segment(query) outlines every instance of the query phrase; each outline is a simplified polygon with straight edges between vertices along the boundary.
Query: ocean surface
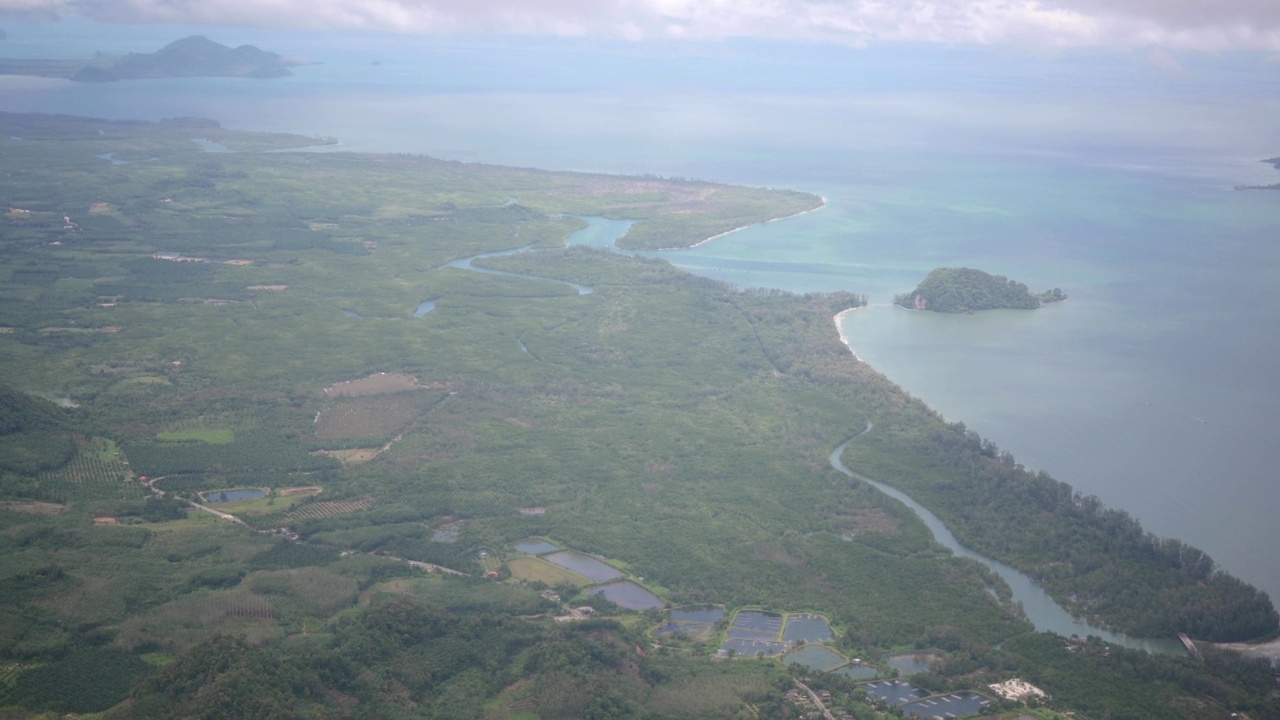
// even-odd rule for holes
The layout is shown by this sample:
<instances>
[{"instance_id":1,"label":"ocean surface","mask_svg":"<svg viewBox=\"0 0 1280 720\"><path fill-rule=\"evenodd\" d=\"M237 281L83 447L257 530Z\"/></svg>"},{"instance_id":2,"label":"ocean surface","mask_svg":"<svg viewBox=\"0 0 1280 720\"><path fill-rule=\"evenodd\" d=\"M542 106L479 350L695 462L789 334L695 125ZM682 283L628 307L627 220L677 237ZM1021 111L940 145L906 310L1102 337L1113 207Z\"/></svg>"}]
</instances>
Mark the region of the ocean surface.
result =
<instances>
[{"instance_id":1,"label":"ocean surface","mask_svg":"<svg viewBox=\"0 0 1280 720\"><path fill-rule=\"evenodd\" d=\"M51 112L114 118L212 117L233 128L289 131L337 137L343 150L420 153L457 160L590 171L657 174L800 189L824 195L829 204L818 212L733 233L696 249L663 254L688 270L739 284L803 291L847 290L871 295L872 307L846 316L842 330L853 352L949 418L962 421L1034 467L1137 517L1151 531L1207 550L1223 568L1280 597L1280 275L1280 192L1234 191L1233 185L1280 182L1280 173L1259 160L1280 154L1280 125L1275 125L1280 65L1240 57L1189 58L1184 74L1171 77L1121 53L1086 52L1049 56L926 47L850 49L731 43L653 48L605 42L471 39L457 40L163 27L107 27L76 21L47 25L9 25L0 53L9 57L80 57L98 50L142 52L194 32L320 61L280 80L182 79L87 85L57 80L0 77L0 110ZM1059 286L1071 299L1038 311L946 316L900 310L888 304L937 266L970 266L1018 279L1037 291Z\"/></svg>"}]
</instances>

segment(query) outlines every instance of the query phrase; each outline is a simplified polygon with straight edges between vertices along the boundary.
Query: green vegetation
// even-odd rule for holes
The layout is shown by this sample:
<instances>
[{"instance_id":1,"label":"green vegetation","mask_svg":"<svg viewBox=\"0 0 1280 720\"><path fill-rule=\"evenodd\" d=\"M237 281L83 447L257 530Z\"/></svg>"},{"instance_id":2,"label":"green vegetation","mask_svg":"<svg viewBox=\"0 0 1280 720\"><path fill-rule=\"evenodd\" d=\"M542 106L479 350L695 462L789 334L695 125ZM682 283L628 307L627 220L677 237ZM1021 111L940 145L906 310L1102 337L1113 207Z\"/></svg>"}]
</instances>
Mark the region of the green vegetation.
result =
<instances>
[{"instance_id":1,"label":"green vegetation","mask_svg":"<svg viewBox=\"0 0 1280 720\"><path fill-rule=\"evenodd\" d=\"M921 645L964 654L1023 647L1031 627L985 567L950 556L910 510L829 467L829 452L872 422L844 458L851 467L907 490L949 522L963 542L1025 568L1077 609L1118 628L1155 635L1183 629L1204 640L1268 634L1278 625L1270 601L1190 547L1145 536L1133 521L1017 465L991 445L941 419L849 354L830 324L834 313L866 303L861 295L746 292L682 273L663 261L563 245L585 215L635 219L623 245L671 246L817 205L815 196L694 182L500 168L406 156L253 152L306 145L306 137L233 132L199 120L154 124L0 115L0 228L0 443L0 567L0 706L123 717L480 717L487 709L517 717L782 717L790 677L778 661L711 662L696 641L669 651L651 647L649 614L552 624L539 585L570 579L525 566L496 581L479 577L498 566L494 550L536 536L616 562L672 603L808 610L831 618L842 654L871 659ZM1274 689L1257 684L1254 670L1162 657L1187 708L1189 718L1210 701L1264 715L1277 709ZM1033 673L1071 709L1093 707L1081 691L1104 671L1145 683L1142 675L1088 653L1064 663L1033 648L997 658L989 674ZM232 522L186 505L200 491L242 487L275 489ZM455 259L527 247L532 251L477 262L515 275L482 274L447 266ZM91 661L112 666L55 695L45 689ZM242 152L206 155L191 138L207 138ZM959 663L936 681L974 687ZM431 574L410 562L435 564L470 576ZM430 315L412 317L423 299L437 302ZM548 277L593 287L586 296ZM34 396L68 398L66 411Z\"/></svg>"},{"instance_id":2,"label":"green vegetation","mask_svg":"<svg viewBox=\"0 0 1280 720\"><path fill-rule=\"evenodd\" d=\"M1025 285L1001 276L994 276L979 270L968 268L937 268L930 273L912 293L895 295L894 304L909 308L949 313L958 313L994 309L1036 309L1044 303L1061 301L1067 298L1058 287L1036 296L1030 293Z\"/></svg>"}]
</instances>

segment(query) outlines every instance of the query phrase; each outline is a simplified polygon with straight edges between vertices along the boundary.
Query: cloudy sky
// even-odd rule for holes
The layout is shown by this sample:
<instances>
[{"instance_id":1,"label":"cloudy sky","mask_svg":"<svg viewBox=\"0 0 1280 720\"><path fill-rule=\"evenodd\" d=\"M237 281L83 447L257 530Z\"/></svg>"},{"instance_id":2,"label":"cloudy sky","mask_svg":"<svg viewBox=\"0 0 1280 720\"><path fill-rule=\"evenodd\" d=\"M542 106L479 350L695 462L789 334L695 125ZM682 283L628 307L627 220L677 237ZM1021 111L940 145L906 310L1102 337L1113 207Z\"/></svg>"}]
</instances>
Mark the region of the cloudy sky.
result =
<instances>
[{"instance_id":1,"label":"cloudy sky","mask_svg":"<svg viewBox=\"0 0 1280 720\"><path fill-rule=\"evenodd\" d=\"M852 45L900 41L952 44L1007 45L1041 48L1088 47L1159 48L1215 52L1231 50L1280 51L1280 3L1275 0L0 0L0 15L51 18L78 15L109 22L380 30L414 34L496 34L618 38L628 40L750 38L829 42Z\"/></svg>"}]
</instances>

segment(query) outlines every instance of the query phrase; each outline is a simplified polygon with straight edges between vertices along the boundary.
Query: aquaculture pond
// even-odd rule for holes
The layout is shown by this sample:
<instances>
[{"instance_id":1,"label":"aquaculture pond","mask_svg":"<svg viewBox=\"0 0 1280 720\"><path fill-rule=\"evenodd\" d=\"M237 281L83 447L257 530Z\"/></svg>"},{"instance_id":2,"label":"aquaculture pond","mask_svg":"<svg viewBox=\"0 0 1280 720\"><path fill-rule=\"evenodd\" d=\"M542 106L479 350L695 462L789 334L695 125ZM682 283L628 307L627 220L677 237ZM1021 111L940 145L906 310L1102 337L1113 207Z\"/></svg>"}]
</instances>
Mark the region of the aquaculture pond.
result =
<instances>
[{"instance_id":1,"label":"aquaculture pond","mask_svg":"<svg viewBox=\"0 0 1280 720\"><path fill-rule=\"evenodd\" d=\"M736 617L728 632L730 638L770 641L776 641L782 626L783 620L781 615L756 611L740 611Z\"/></svg>"},{"instance_id":2,"label":"aquaculture pond","mask_svg":"<svg viewBox=\"0 0 1280 720\"><path fill-rule=\"evenodd\" d=\"M516 542L511 546L518 552L535 555L552 552L560 549L558 546L539 538L529 538Z\"/></svg>"},{"instance_id":3,"label":"aquaculture pond","mask_svg":"<svg viewBox=\"0 0 1280 720\"><path fill-rule=\"evenodd\" d=\"M202 500L208 503L225 503L259 499L267 496L267 490L259 488L249 488L247 489L225 489L208 491L200 493Z\"/></svg>"},{"instance_id":4,"label":"aquaculture pond","mask_svg":"<svg viewBox=\"0 0 1280 720\"><path fill-rule=\"evenodd\" d=\"M782 638L784 642L795 643L803 642L818 643L830 641L834 636L829 624L825 617L819 615L803 614L792 614L787 617Z\"/></svg>"},{"instance_id":5,"label":"aquaculture pond","mask_svg":"<svg viewBox=\"0 0 1280 720\"><path fill-rule=\"evenodd\" d=\"M955 718L978 713L993 701L972 691L961 691L944 695L930 697L902 705L903 716L908 717L914 716L922 718Z\"/></svg>"},{"instance_id":6,"label":"aquaculture pond","mask_svg":"<svg viewBox=\"0 0 1280 720\"><path fill-rule=\"evenodd\" d=\"M670 621L653 633L658 636L664 636L671 635L677 632L682 632L694 637L705 637L713 633L715 624L726 614L723 609L715 606L705 605L701 606L688 606L670 611Z\"/></svg>"},{"instance_id":7,"label":"aquaculture pond","mask_svg":"<svg viewBox=\"0 0 1280 720\"><path fill-rule=\"evenodd\" d=\"M783 661L789 665L803 665L817 671L829 671L846 663L847 659L838 653L822 645L806 645L786 653L783 657Z\"/></svg>"},{"instance_id":8,"label":"aquaculture pond","mask_svg":"<svg viewBox=\"0 0 1280 720\"><path fill-rule=\"evenodd\" d=\"M919 652L915 653L900 653L887 656L886 660L890 666L898 670L903 675L908 676L925 672L942 659L938 653L930 652Z\"/></svg>"},{"instance_id":9,"label":"aquaculture pond","mask_svg":"<svg viewBox=\"0 0 1280 720\"><path fill-rule=\"evenodd\" d=\"M720 653L725 654L732 652L738 655L753 656L761 654L767 657L774 657L786 651L787 645L780 642L735 638L729 638L723 643Z\"/></svg>"},{"instance_id":10,"label":"aquaculture pond","mask_svg":"<svg viewBox=\"0 0 1280 720\"><path fill-rule=\"evenodd\" d=\"M621 571L601 561L586 555L573 551L565 550L548 555L544 559L556 565L587 578L595 582L604 582L623 576Z\"/></svg>"},{"instance_id":11,"label":"aquaculture pond","mask_svg":"<svg viewBox=\"0 0 1280 720\"><path fill-rule=\"evenodd\" d=\"M673 622L680 623L691 623L714 624L724 617L725 611L719 607L707 605L708 606L689 606L671 610L670 617Z\"/></svg>"},{"instance_id":12,"label":"aquaculture pond","mask_svg":"<svg viewBox=\"0 0 1280 720\"><path fill-rule=\"evenodd\" d=\"M880 699L890 704L898 705L919 700L927 696L926 692L905 681L899 680L886 680L864 684L860 686L870 695Z\"/></svg>"},{"instance_id":13,"label":"aquaculture pond","mask_svg":"<svg viewBox=\"0 0 1280 720\"><path fill-rule=\"evenodd\" d=\"M633 610L644 610L663 606L662 600L648 590L633 582L625 580L594 587L589 592L594 595L601 594L607 599L622 607Z\"/></svg>"},{"instance_id":14,"label":"aquaculture pond","mask_svg":"<svg viewBox=\"0 0 1280 720\"><path fill-rule=\"evenodd\" d=\"M863 680L873 678L880 674L878 669L874 667L857 663L852 663L838 668L833 671L833 672L844 676L854 680Z\"/></svg>"}]
</instances>

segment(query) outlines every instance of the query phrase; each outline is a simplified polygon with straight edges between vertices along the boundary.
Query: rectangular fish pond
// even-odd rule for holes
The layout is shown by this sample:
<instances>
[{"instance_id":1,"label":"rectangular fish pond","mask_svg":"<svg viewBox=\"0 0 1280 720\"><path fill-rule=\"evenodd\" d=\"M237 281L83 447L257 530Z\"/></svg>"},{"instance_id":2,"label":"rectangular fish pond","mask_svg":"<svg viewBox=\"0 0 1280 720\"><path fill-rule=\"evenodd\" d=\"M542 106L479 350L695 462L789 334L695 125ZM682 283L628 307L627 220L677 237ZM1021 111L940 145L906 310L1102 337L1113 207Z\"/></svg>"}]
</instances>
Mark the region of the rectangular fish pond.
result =
<instances>
[{"instance_id":1,"label":"rectangular fish pond","mask_svg":"<svg viewBox=\"0 0 1280 720\"><path fill-rule=\"evenodd\" d=\"M927 696L926 692L903 680L887 680L867 683L860 686L867 694L878 698L890 704L898 705L919 700Z\"/></svg>"},{"instance_id":2,"label":"rectangular fish pond","mask_svg":"<svg viewBox=\"0 0 1280 720\"><path fill-rule=\"evenodd\" d=\"M578 552L566 550L545 556L544 559L554 564L584 577L595 582L605 582L623 576L621 571L601 561Z\"/></svg>"},{"instance_id":3,"label":"rectangular fish pond","mask_svg":"<svg viewBox=\"0 0 1280 720\"><path fill-rule=\"evenodd\" d=\"M929 697L921 700L902 705L903 717L936 718L955 718L978 713L993 701L972 691L961 691L945 695Z\"/></svg>"},{"instance_id":4,"label":"rectangular fish pond","mask_svg":"<svg viewBox=\"0 0 1280 720\"><path fill-rule=\"evenodd\" d=\"M787 648L786 644L778 642L737 638L729 638L724 643L719 654L727 654L731 651L738 655L753 657L761 653L766 657L772 657L782 654Z\"/></svg>"},{"instance_id":5,"label":"rectangular fish pond","mask_svg":"<svg viewBox=\"0 0 1280 720\"><path fill-rule=\"evenodd\" d=\"M728 632L729 637L733 638L766 641L776 641L782 628L783 618L780 614L755 611L740 611L736 617Z\"/></svg>"},{"instance_id":6,"label":"rectangular fish pond","mask_svg":"<svg viewBox=\"0 0 1280 720\"><path fill-rule=\"evenodd\" d=\"M820 615L804 614L792 614L787 617L782 639L784 642L795 643L819 643L831 641L835 637L826 618Z\"/></svg>"},{"instance_id":7,"label":"rectangular fish pond","mask_svg":"<svg viewBox=\"0 0 1280 720\"><path fill-rule=\"evenodd\" d=\"M628 579L594 587L588 591L593 595L600 595L622 607L632 610L644 610L663 606L663 601L651 592Z\"/></svg>"}]
</instances>

